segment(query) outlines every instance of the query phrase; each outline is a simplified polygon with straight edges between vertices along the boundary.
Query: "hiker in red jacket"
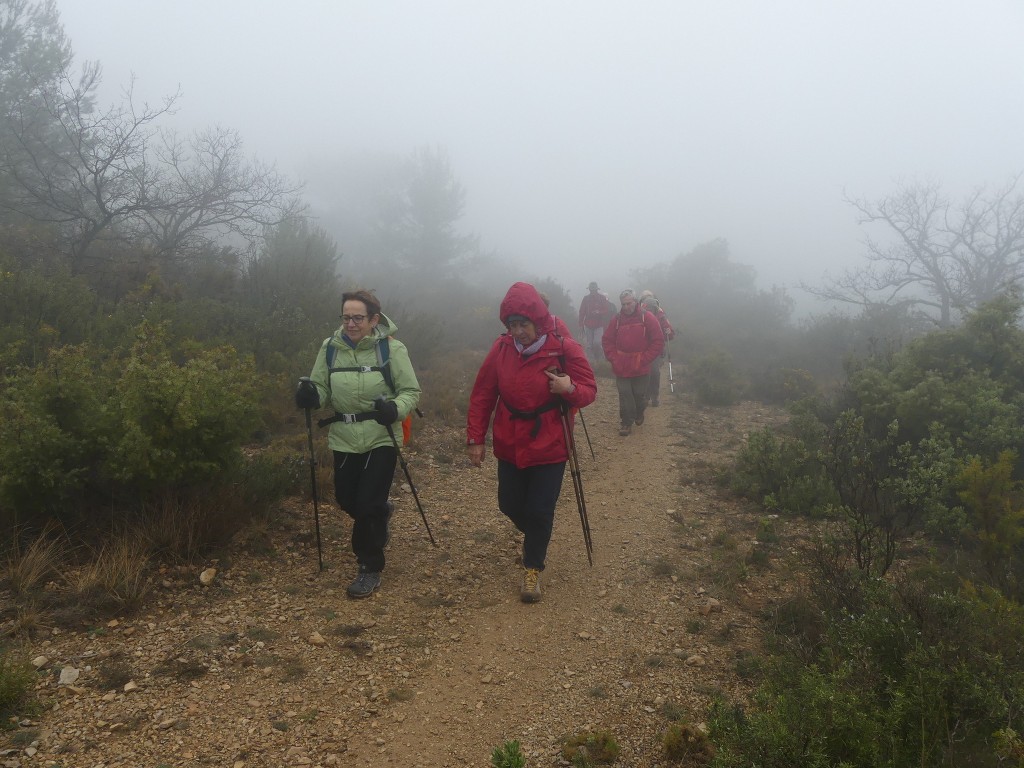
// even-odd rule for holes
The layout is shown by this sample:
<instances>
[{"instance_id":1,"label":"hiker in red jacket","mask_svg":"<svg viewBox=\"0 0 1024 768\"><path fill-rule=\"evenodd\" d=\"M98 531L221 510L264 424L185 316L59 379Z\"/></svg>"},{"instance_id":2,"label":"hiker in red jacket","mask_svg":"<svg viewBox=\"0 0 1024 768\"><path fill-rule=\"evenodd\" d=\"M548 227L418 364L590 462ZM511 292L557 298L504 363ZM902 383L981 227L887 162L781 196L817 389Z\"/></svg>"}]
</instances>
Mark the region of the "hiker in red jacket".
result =
<instances>
[{"instance_id":1,"label":"hiker in red jacket","mask_svg":"<svg viewBox=\"0 0 1024 768\"><path fill-rule=\"evenodd\" d=\"M582 348L573 338L555 334L553 319L534 286L519 281L509 289L500 306L500 318L509 330L496 340L480 368L471 393L467 417L467 454L473 467L483 465L487 430L493 413L493 452L498 461L498 507L524 535L522 562L524 573L519 597L526 603L540 600L539 574L543 571L568 454L564 418L572 429L572 411L592 403L596 397L596 380Z\"/></svg>"},{"instance_id":2,"label":"hiker in red jacket","mask_svg":"<svg viewBox=\"0 0 1024 768\"><path fill-rule=\"evenodd\" d=\"M588 286L589 293L581 299L579 311L579 326L583 333L586 351L591 360L599 359L602 341L603 330L615 312L615 308L604 292L600 291L596 282L591 282Z\"/></svg>"},{"instance_id":3,"label":"hiker in red jacket","mask_svg":"<svg viewBox=\"0 0 1024 768\"><path fill-rule=\"evenodd\" d=\"M622 437L629 435L633 424L642 425L648 396L648 381L651 363L661 354L665 343L664 335L656 317L638 305L634 292L629 288L620 293L621 311L612 318L604 332L602 342L605 357L610 361L616 380L619 397L621 427L619 433Z\"/></svg>"},{"instance_id":4,"label":"hiker in red jacket","mask_svg":"<svg viewBox=\"0 0 1024 768\"><path fill-rule=\"evenodd\" d=\"M675 332L656 296L650 290L646 290L641 293L640 300L642 307L656 316L665 338L665 346L661 354L652 362L649 377L648 392L649 406L656 407L660 405L659 397L660 393L661 368L668 349L668 342L674 338Z\"/></svg>"}]
</instances>

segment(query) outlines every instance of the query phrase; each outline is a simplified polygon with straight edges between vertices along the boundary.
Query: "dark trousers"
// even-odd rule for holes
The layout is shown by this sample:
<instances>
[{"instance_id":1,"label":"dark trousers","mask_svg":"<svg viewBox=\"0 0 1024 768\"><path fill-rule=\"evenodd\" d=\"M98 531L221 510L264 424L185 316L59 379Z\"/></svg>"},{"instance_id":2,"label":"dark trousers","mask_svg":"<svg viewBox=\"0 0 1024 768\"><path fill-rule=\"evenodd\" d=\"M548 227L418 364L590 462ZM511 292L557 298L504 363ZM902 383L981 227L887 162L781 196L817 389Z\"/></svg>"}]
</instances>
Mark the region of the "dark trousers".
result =
<instances>
[{"instance_id":1,"label":"dark trousers","mask_svg":"<svg viewBox=\"0 0 1024 768\"><path fill-rule=\"evenodd\" d=\"M555 508L560 492L566 462L540 465L520 469L510 462L498 460L498 507L524 535L523 556L523 567L543 570L553 527Z\"/></svg>"},{"instance_id":2,"label":"dark trousers","mask_svg":"<svg viewBox=\"0 0 1024 768\"><path fill-rule=\"evenodd\" d=\"M646 407L648 394L648 375L634 377L617 377L616 382L619 398L620 420L623 427L631 427L638 418L642 418Z\"/></svg>"},{"instance_id":3,"label":"dark trousers","mask_svg":"<svg viewBox=\"0 0 1024 768\"><path fill-rule=\"evenodd\" d=\"M659 355L652 363L650 367L649 379L647 393L648 399L653 402L659 401L661 372L663 357Z\"/></svg>"},{"instance_id":4,"label":"dark trousers","mask_svg":"<svg viewBox=\"0 0 1024 768\"><path fill-rule=\"evenodd\" d=\"M386 540L386 505L394 477L398 454L393 446L377 447L364 454L334 452L334 471L335 497L339 505L353 520L352 537L352 550L360 566L370 571L381 572L385 567L384 547Z\"/></svg>"},{"instance_id":5,"label":"dark trousers","mask_svg":"<svg viewBox=\"0 0 1024 768\"><path fill-rule=\"evenodd\" d=\"M603 358L602 340L604 328L600 326L596 328L584 327L585 343L585 350L590 359L596 361Z\"/></svg>"}]
</instances>

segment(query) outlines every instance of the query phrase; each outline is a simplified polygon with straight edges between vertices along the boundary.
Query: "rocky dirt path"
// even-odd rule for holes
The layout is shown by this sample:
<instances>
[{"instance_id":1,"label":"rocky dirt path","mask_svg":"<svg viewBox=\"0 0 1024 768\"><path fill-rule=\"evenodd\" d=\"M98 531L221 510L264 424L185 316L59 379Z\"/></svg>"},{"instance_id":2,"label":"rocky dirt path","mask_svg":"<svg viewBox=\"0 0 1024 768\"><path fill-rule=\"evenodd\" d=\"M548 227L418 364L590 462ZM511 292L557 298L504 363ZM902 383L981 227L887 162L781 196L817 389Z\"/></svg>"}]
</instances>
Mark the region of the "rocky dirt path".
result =
<instances>
[{"instance_id":1,"label":"rocky dirt path","mask_svg":"<svg viewBox=\"0 0 1024 768\"><path fill-rule=\"evenodd\" d=\"M410 494L400 493L383 589L367 601L348 601L343 591L355 568L347 548L348 524L330 504L321 504L326 570L317 574L308 503L297 503L281 525L249 533L235 554L217 563L214 583L200 586L196 567L166 572L151 606L138 617L70 630L54 628L27 651L45 658L38 690L47 710L1 741L0 766L104 766L487 766L491 751L507 739L520 740L530 766L558 765L562 738L584 730L607 729L622 748L618 766L654 766L662 762L660 735L673 718L701 722L714 692L742 693L742 661L757 642L755 614L783 587L782 553L755 556L758 514L721 494L713 482L714 469L729 459L747 432L778 419L779 415L753 403L715 411L695 407L686 395L668 395L631 437L619 437L614 381L602 377L598 401L584 412L597 461L591 458L582 429L576 431L594 548L594 567L588 567L571 481L563 486L540 604L518 602L518 535L497 510L494 458L475 470L463 459L461 430L424 425L406 457L439 546L431 547ZM77 680L60 682L67 669L78 670Z\"/></svg>"}]
</instances>

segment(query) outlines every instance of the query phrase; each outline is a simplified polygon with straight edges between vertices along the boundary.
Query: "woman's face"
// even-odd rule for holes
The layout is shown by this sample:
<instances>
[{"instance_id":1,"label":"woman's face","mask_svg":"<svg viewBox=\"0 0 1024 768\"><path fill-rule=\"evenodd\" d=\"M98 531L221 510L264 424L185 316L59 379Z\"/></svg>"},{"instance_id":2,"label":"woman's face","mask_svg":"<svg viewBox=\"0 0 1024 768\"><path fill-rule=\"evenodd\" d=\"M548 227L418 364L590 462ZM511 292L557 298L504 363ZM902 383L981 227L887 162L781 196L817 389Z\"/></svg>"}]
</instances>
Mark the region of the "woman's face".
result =
<instances>
[{"instance_id":1,"label":"woman's face","mask_svg":"<svg viewBox=\"0 0 1024 768\"><path fill-rule=\"evenodd\" d=\"M379 321L379 314L369 317L366 305L362 300L351 299L344 302L343 307L342 321L345 335L353 342L357 342L370 333Z\"/></svg>"},{"instance_id":2,"label":"woman's face","mask_svg":"<svg viewBox=\"0 0 1024 768\"><path fill-rule=\"evenodd\" d=\"M522 346L526 347L533 343L537 338L537 333L535 324L531 321L527 320L514 320L508 323L508 328L510 333Z\"/></svg>"}]
</instances>

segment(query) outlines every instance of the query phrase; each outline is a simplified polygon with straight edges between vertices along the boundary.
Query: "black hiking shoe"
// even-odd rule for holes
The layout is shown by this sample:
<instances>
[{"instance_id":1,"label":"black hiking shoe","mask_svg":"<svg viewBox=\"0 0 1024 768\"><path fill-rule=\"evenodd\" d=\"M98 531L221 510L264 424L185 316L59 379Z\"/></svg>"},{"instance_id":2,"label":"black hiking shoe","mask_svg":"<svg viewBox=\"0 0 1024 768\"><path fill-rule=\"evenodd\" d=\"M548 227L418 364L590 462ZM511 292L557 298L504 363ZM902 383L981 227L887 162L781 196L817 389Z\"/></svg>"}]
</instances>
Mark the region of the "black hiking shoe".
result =
<instances>
[{"instance_id":1,"label":"black hiking shoe","mask_svg":"<svg viewBox=\"0 0 1024 768\"><path fill-rule=\"evenodd\" d=\"M631 431L631 425L622 425L619 431L619 436L628 436Z\"/></svg>"},{"instance_id":2,"label":"black hiking shoe","mask_svg":"<svg viewBox=\"0 0 1024 768\"><path fill-rule=\"evenodd\" d=\"M645 417L644 413L642 411L635 419L635 423L638 427L639 426L643 425Z\"/></svg>"},{"instance_id":3,"label":"black hiking shoe","mask_svg":"<svg viewBox=\"0 0 1024 768\"><path fill-rule=\"evenodd\" d=\"M346 591L349 597L355 599L360 599L368 597L381 585L381 577L380 573L367 570L364 566L360 566L359 573L353 582L347 587Z\"/></svg>"},{"instance_id":4,"label":"black hiking shoe","mask_svg":"<svg viewBox=\"0 0 1024 768\"><path fill-rule=\"evenodd\" d=\"M384 521L385 525L385 538L383 546L385 549L389 546L391 539L391 532L390 523L394 510L394 506L392 502L388 501L385 503L386 509Z\"/></svg>"}]
</instances>

